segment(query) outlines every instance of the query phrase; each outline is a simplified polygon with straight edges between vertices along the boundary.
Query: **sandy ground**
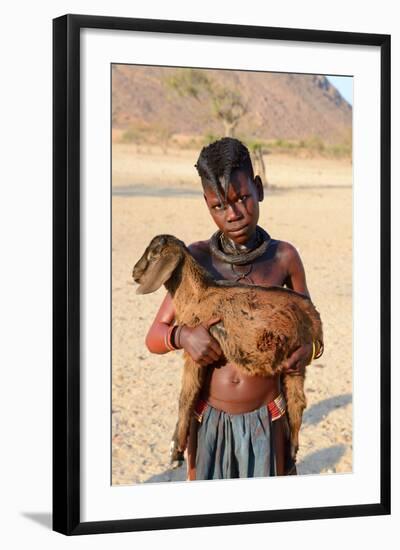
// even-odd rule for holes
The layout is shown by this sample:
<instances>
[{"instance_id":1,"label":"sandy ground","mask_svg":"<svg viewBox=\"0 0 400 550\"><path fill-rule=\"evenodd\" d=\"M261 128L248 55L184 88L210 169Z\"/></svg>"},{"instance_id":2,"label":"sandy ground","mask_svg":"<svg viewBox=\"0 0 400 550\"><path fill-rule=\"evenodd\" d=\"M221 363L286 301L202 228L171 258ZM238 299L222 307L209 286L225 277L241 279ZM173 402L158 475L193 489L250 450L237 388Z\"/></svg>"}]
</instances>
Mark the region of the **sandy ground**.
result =
<instances>
[{"instance_id":1,"label":"sandy ground","mask_svg":"<svg viewBox=\"0 0 400 550\"><path fill-rule=\"evenodd\" d=\"M199 190L199 182L197 172L194 167L200 151L169 149L166 155L159 147L151 146L143 146L138 149L135 145L114 144L113 149L113 187L117 189L121 187L125 188L134 185L156 186L168 189L185 189L189 187ZM267 182L270 186L287 187L327 187L347 186L351 185L351 164L349 160L336 160L332 158L296 158L283 155L265 155L264 160L266 168Z\"/></svg>"},{"instance_id":2,"label":"sandy ground","mask_svg":"<svg viewBox=\"0 0 400 550\"><path fill-rule=\"evenodd\" d=\"M113 156L112 251L112 405L113 434L112 441L112 481L114 485L129 485L142 482L185 480L186 465L176 470L169 470L168 457L170 439L175 425L182 364L182 350L160 355L150 353L144 344L145 336L166 292L163 287L153 294L141 296L135 294L131 276L132 268L153 236L162 233L174 234L189 244L194 241L208 238L216 229L204 205L198 181L192 172L197 152L180 151L164 156L135 155L132 146L115 146ZM307 368L306 391L308 406L303 419L298 460L298 473L303 474L351 472L352 464L352 171L350 162L324 159L296 159L270 155L267 159L269 183L278 188L268 191L260 208L259 224L275 238L288 241L297 247L304 263L309 291L324 323L325 349L323 356Z\"/></svg>"}]
</instances>

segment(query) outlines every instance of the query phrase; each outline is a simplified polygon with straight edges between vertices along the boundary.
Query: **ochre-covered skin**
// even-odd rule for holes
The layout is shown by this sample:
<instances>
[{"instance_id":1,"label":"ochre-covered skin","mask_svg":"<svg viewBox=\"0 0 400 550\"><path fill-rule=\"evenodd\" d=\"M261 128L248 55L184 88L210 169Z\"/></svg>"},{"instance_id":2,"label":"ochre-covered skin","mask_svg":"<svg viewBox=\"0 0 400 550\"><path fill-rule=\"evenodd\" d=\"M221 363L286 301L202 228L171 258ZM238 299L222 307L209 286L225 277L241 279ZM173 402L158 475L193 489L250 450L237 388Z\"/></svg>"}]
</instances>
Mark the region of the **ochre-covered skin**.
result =
<instances>
[{"instance_id":1,"label":"ochre-covered skin","mask_svg":"<svg viewBox=\"0 0 400 550\"><path fill-rule=\"evenodd\" d=\"M217 341L213 339L213 347L210 351L210 359L207 367L197 367L205 369L204 381L202 385L201 396L213 406L232 414L238 414L254 410L276 398L282 389L279 375L271 376L248 374L234 363L227 362ZM262 186L253 186L242 172L238 171L237 178L230 187L227 208L220 215L218 209L219 201L211 190L205 191L205 198L211 214L217 226L235 242L244 243L253 235L258 218L258 201L262 199ZM309 297L304 269L298 252L290 243L272 239L268 248L262 256L253 261L249 275L250 279L241 279L246 283L267 287L274 286L286 287ZM250 266L232 266L211 255L209 239L191 244L188 248L197 262L207 270L215 280L228 280L237 281L239 272L248 272ZM148 349L154 353L165 353L164 335L177 318L172 298L168 291L145 339ZM287 417L277 420L277 454L278 476L286 473L283 468ZM189 479L195 479L195 464L196 422L192 421L188 443ZM290 365L301 370L307 364L312 352L312 341L307 345L301 347L293 357L297 361L289 361ZM270 343L268 333L259 333L254 344L260 350L267 350ZM247 230L238 234L229 233L229 228L241 226L247 224ZM185 327L181 333L181 343L185 341ZM251 196L244 201L241 197L247 194ZM243 339L250 338L249 334L243 333ZM213 327L208 331L212 334ZM213 211L217 205L217 212Z\"/></svg>"},{"instance_id":2,"label":"ochre-covered skin","mask_svg":"<svg viewBox=\"0 0 400 550\"><path fill-rule=\"evenodd\" d=\"M206 369L206 378L202 390L202 397L215 407L233 414L238 414L257 409L262 405L273 400L280 392L280 376L269 377L247 374L233 363L225 362L224 356L208 365L210 367L198 367ZM254 263L252 271L252 279L255 284L266 287L287 284L290 288L292 281L290 277L289 266L285 269L286 261L290 262L290 252L286 243L273 240L265 255L261 257ZM170 325L174 323L176 315L171 295L167 293L147 336L146 342L148 347L151 351L161 353L165 352L164 336ZM212 274L215 279L236 280L232 272L227 269L225 264L209 254L209 241L192 244L189 248L196 260ZM285 446L285 426L286 418L277 420L277 442L276 440L278 475L284 475L283 465L285 460L283 454ZM188 446L189 468L189 478L195 479L195 446L196 440L194 431L197 427L196 423L192 422ZM256 339L254 347L265 353L274 344L270 340L270 334L266 331L260 334ZM304 295L308 295L306 287L302 287ZM243 338L250 338L250 334L243 334ZM264 312L269 315L273 315L273 311ZM226 314L227 305L225 302L224 309Z\"/></svg>"}]
</instances>

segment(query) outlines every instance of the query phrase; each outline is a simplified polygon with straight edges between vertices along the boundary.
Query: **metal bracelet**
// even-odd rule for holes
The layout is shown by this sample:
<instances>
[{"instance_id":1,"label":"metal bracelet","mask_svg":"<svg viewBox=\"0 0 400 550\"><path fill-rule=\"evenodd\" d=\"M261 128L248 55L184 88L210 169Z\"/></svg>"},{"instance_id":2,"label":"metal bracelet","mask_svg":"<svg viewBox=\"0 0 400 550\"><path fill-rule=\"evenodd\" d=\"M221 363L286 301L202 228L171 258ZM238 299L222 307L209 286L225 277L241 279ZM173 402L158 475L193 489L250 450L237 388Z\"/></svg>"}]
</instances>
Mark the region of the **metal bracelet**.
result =
<instances>
[{"instance_id":1,"label":"metal bracelet","mask_svg":"<svg viewBox=\"0 0 400 550\"><path fill-rule=\"evenodd\" d=\"M174 327L173 326L169 326L167 330L164 337L164 341L166 346L169 351L172 351L176 349L172 344L171 339L171 334Z\"/></svg>"},{"instance_id":2,"label":"metal bracelet","mask_svg":"<svg viewBox=\"0 0 400 550\"><path fill-rule=\"evenodd\" d=\"M180 340L180 334L183 327L184 326L186 325L182 324L180 325L178 325L178 327L175 333L175 337L174 339L177 349L182 349L181 343Z\"/></svg>"}]
</instances>

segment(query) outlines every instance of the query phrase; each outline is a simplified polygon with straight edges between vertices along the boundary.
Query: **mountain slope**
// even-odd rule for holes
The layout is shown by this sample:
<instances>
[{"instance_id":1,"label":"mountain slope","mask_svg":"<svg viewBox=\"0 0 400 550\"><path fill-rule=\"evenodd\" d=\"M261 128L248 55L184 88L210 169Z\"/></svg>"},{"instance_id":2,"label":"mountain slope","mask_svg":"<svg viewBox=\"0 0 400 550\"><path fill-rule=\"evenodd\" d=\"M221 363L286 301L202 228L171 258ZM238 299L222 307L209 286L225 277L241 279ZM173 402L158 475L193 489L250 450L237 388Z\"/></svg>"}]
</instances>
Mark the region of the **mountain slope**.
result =
<instances>
[{"instance_id":1,"label":"mountain slope","mask_svg":"<svg viewBox=\"0 0 400 550\"><path fill-rule=\"evenodd\" d=\"M251 138L276 139L307 139L313 137L318 137L329 143L341 142L351 136L352 108L323 75L314 75L202 69L201 71L217 84L239 92L250 111L239 122L236 133ZM112 94L113 128L119 129L139 127L163 127L175 134L198 135L208 133L222 135L223 127L213 112L206 94L202 94L199 101L190 97L181 97L165 84L167 77L183 69L129 65L113 65L112 76Z\"/></svg>"}]
</instances>

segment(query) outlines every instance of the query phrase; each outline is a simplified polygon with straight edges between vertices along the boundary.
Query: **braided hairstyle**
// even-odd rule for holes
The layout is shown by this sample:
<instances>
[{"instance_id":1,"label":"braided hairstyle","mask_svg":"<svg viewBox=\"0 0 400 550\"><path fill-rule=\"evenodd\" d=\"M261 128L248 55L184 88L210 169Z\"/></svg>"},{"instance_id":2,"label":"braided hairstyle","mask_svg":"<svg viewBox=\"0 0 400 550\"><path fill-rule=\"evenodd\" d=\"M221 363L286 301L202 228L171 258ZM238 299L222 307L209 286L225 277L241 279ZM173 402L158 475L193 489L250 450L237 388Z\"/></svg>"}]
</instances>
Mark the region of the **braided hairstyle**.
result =
<instances>
[{"instance_id":1,"label":"braided hairstyle","mask_svg":"<svg viewBox=\"0 0 400 550\"><path fill-rule=\"evenodd\" d=\"M229 137L225 137L202 148L199 157L195 166L201 179L203 187L208 184L217 195L220 201L225 202L226 200L231 173L236 168L246 171L251 178L254 178L253 168L249 152L246 146L237 139ZM220 184L224 193L224 201L222 199L219 189Z\"/></svg>"}]
</instances>

